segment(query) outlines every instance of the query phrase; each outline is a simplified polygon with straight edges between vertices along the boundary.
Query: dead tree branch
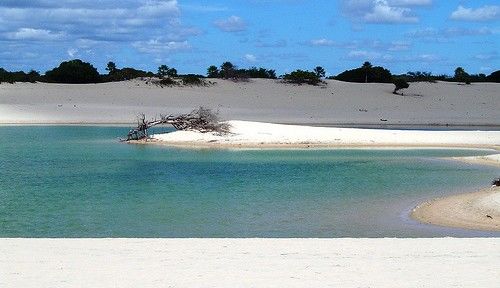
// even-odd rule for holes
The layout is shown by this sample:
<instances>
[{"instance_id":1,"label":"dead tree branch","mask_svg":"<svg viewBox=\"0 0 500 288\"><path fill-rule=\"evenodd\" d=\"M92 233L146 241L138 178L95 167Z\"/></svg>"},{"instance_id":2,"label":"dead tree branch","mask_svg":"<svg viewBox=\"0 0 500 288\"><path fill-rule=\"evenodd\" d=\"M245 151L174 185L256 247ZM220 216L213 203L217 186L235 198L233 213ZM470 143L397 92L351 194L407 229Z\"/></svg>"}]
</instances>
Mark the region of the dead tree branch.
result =
<instances>
[{"instance_id":1,"label":"dead tree branch","mask_svg":"<svg viewBox=\"0 0 500 288\"><path fill-rule=\"evenodd\" d=\"M203 132L201 133L214 132L220 134L225 134L229 133L230 125L227 123L221 121L218 116L218 113L214 112L210 109L200 107L187 114L183 114L175 116L173 115L160 115L160 119L155 119L150 121L146 120L145 115L141 113L138 117L137 127L129 131L126 141L135 140L139 140L148 138L148 129L158 125L169 124L178 130L189 130Z\"/></svg>"}]
</instances>

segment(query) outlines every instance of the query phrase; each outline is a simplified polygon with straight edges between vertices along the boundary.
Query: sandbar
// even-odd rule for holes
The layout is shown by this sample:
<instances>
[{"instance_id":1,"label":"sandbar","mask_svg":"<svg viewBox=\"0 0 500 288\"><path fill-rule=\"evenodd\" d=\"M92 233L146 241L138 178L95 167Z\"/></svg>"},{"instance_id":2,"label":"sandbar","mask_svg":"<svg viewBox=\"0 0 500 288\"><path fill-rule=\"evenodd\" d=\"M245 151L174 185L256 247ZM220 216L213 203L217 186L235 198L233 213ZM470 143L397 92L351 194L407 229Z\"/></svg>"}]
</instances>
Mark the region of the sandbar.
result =
<instances>
[{"instance_id":1,"label":"sandbar","mask_svg":"<svg viewBox=\"0 0 500 288\"><path fill-rule=\"evenodd\" d=\"M500 187L486 188L477 192L450 196L436 199L423 203L413 209L410 216L419 221L424 223L442 226L481 230L490 231L500 231Z\"/></svg>"}]
</instances>

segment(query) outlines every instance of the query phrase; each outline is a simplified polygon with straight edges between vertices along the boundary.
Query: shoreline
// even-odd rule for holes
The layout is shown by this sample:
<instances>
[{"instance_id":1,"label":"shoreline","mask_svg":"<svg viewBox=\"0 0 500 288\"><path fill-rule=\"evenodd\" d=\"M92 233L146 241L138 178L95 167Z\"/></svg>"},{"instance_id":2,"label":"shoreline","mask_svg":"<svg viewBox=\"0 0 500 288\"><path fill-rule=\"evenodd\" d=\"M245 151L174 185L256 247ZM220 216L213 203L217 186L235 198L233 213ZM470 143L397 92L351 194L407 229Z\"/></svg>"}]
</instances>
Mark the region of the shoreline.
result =
<instances>
[{"instance_id":1,"label":"shoreline","mask_svg":"<svg viewBox=\"0 0 500 288\"><path fill-rule=\"evenodd\" d=\"M411 211L410 217L422 223L440 226L487 231L500 231L500 187L485 188L475 192L448 196L434 199L420 204Z\"/></svg>"},{"instance_id":2,"label":"shoreline","mask_svg":"<svg viewBox=\"0 0 500 288\"><path fill-rule=\"evenodd\" d=\"M151 145L180 148L193 149L390 149L449 149L480 150L486 150L494 152L500 150L500 145L486 145L464 144L452 144L434 145L424 144L396 144L392 143L370 144L360 144L356 143L348 144L322 143L218 143L201 143L194 141L173 142L149 140L132 140L127 142L128 143L134 145ZM460 157L453 157L451 158L443 158L449 160L459 160ZM464 162L473 163L469 161L461 161ZM476 164L481 164L483 163L477 162Z\"/></svg>"},{"instance_id":3,"label":"shoreline","mask_svg":"<svg viewBox=\"0 0 500 288\"><path fill-rule=\"evenodd\" d=\"M484 165L500 167L500 154L494 154L492 155L479 156L463 157L453 157L449 158L449 159L466 163L473 164Z\"/></svg>"},{"instance_id":4,"label":"shoreline","mask_svg":"<svg viewBox=\"0 0 500 288\"><path fill-rule=\"evenodd\" d=\"M233 120L224 122L230 126L229 133L221 134L214 132L203 133L196 131L185 130L151 135L149 139L134 141L130 143L162 145L181 147L220 148L315 148L361 147L428 147L459 148L476 148L500 150L500 131L472 131L450 130L443 131L378 129L324 127L276 124L271 123Z\"/></svg>"}]
</instances>

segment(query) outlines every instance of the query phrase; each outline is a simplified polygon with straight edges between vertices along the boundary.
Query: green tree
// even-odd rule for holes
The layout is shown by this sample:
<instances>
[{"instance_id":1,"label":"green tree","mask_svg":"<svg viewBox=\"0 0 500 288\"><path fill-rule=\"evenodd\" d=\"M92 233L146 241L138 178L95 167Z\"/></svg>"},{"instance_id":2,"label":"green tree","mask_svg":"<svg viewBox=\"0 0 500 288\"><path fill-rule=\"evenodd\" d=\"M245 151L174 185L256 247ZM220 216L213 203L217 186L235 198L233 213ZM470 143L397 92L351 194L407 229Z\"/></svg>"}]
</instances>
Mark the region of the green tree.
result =
<instances>
[{"instance_id":1,"label":"green tree","mask_svg":"<svg viewBox=\"0 0 500 288\"><path fill-rule=\"evenodd\" d=\"M457 67L454 72L454 77L455 81L460 82L462 82L470 84L470 82L468 82L469 74L461 67Z\"/></svg>"},{"instance_id":2,"label":"green tree","mask_svg":"<svg viewBox=\"0 0 500 288\"><path fill-rule=\"evenodd\" d=\"M491 73L491 74L486 77L486 81L500 83L500 70L498 70Z\"/></svg>"},{"instance_id":3,"label":"green tree","mask_svg":"<svg viewBox=\"0 0 500 288\"><path fill-rule=\"evenodd\" d=\"M235 77L236 66L234 65L230 62L225 62L221 65L220 70L220 76L225 79L231 78Z\"/></svg>"},{"instance_id":4,"label":"green tree","mask_svg":"<svg viewBox=\"0 0 500 288\"><path fill-rule=\"evenodd\" d=\"M175 68L171 68L166 65L161 65L160 67L159 65L157 76L160 78L164 78L165 76L172 77L177 77L177 71Z\"/></svg>"},{"instance_id":5,"label":"green tree","mask_svg":"<svg viewBox=\"0 0 500 288\"><path fill-rule=\"evenodd\" d=\"M379 66L372 67L369 62L365 62L362 67L350 70L346 70L333 78L341 81L363 83L371 82L380 83L392 83L392 75L389 70Z\"/></svg>"},{"instance_id":6,"label":"green tree","mask_svg":"<svg viewBox=\"0 0 500 288\"><path fill-rule=\"evenodd\" d=\"M322 78L325 77L326 73L325 69L323 67L319 66L318 66L313 70L316 74L318 78Z\"/></svg>"},{"instance_id":7,"label":"green tree","mask_svg":"<svg viewBox=\"0 0 500 288\"><path fill-rule=\"evenodd\" d=\"M40 76L39 72L36 71L32 69L28 74L27 72L27 80L32 83L36 82L36 81L40 80Z\"/></svg>"},{"instance_id":8,"label":"green tree","mask_svg":"<svg viewBox=\"0 0 500 288\"><path fill-rule=\"evenodd\" d=\"M60 83L80 84L89 83L96 83L101 82L100 76L96 68L91 65L90 63L84 62L78 59L67 61L61 63L58 67L48 71L45 74L46 79L51 82Z\"/></svg>"},{"instance_id":9,"label":"green tree","mask_svg":"<svg viewBox=\"0 0 500 288\"><path fill-rule=\"evenodd\" d=\"M219 69L214 65L212 65L207 68L207 77L212 78L218 78L220 75Z\"/></svg>"},{"instance_id":10,"label":"green tree","mask_svg":"<svg viewBox=\"0 0 500 288\"><path fill-rule=\"evenodd\" d=\"M367 61L363 63L362 67L361 67L365 74L365 83L368 83L368 75L370 72L372 68L372 64L369 62Z\"/></svg>"},{"instance_id":11,"label":"green tree","mask_svg":"<svg viewBox=\"0 0 500 288\"><path fill-rule=\"evenodd\" d=\"M116 64L113 62L111 61L107 63L107 67L106 69L108 72L108 74L112 74L116 73L118 69L117 68Z\"/></svg>"}]
</instances>

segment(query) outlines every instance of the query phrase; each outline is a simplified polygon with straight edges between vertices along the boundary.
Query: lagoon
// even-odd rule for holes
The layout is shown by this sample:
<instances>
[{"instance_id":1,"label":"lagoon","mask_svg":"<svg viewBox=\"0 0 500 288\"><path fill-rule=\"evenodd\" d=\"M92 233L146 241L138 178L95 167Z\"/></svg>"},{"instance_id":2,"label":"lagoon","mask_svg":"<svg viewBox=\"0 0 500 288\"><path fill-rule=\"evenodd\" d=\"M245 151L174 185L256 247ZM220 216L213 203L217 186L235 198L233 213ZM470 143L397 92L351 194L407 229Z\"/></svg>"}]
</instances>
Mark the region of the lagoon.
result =
<instances>
[{"instance_id":1,"label":"lagoon","mask_svg":"<svg viewBox=\"0 0 500 288\"><path fill-rule=\"evenodd\" d=\"M188 149L126 144L118 142L118 137L125 135L129 129L122 127L84 126L1 126L0 131L0 237L155 237L237 237L322 237L453 237L500 236L499 232L486 232L440 227L418 223L410 219L408 215L411 209L422 201L450 194L473 191L488 185L500 172L496 167L473 165L442 159L443 157L484 155L492 152L487 150L455 149L280 149L251 149L239 150L217 149Z\"/></svg>"}]
</instances>

